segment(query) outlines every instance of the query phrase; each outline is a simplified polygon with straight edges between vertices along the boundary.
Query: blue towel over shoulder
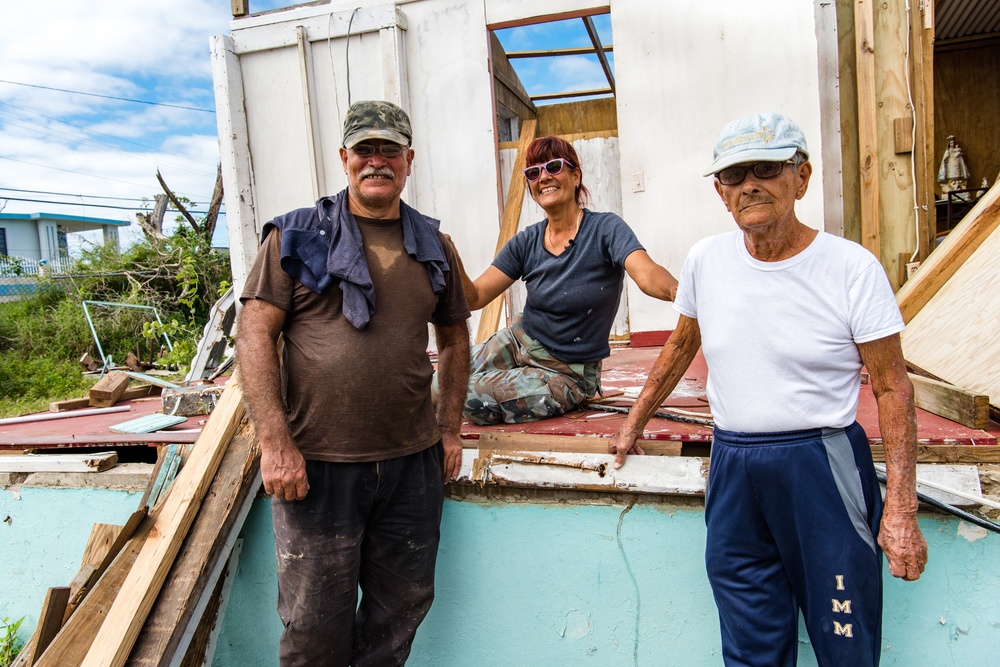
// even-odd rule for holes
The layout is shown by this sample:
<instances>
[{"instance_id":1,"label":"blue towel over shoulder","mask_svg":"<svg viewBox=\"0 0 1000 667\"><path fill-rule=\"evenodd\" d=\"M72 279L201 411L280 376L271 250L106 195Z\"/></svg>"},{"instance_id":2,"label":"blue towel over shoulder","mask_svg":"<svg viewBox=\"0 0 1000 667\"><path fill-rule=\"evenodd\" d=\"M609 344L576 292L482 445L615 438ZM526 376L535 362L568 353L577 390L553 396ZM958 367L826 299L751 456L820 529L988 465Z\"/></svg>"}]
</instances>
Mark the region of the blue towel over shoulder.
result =
<instances>
[{"instance_id":1,"label":"blue towel over shoulder","mask_svg":"<svg viewBox=\"0 0 1000 667\"><path fill-rule=\"evenodd\" d=\"M347 189L335 195L321 198L314 207L298 209L276 217L264 225L261 242L274 227L282 232L280 259L282 269L313 292L321 293L337 280L343 295L343 314L359 331L365 328L375 310L375 293L356 220L347 205ZM441 294L445 288L445 273L451 271L438 238L439 220L423 215L401 200L400 205L404 248L409 255L425 266L434 294Z\"/></svg>"}]
</instances>

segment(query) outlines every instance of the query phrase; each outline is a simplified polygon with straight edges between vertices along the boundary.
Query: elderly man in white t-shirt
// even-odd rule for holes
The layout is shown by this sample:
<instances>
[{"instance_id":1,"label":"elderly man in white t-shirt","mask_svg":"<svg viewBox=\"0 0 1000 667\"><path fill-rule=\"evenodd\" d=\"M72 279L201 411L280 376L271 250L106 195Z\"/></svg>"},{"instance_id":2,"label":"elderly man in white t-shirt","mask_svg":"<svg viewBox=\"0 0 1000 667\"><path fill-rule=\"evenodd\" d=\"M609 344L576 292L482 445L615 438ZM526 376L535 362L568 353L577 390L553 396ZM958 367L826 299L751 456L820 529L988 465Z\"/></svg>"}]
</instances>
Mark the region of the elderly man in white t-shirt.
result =
<instances>
[{"instance_id":1,"label":"elderly man in white t-shirt","mask_svg":"<svg viewBox=\"0 0 1000 667\"><path fill-rule=\"evenodd\" d=\"M901 352L899 333L905 326L879 260L860 245L810 228L797 219L793 205L806 193L812 171L804 134L793 121L770 112L733 121L723 128L707 173L739 229L702 240L692 248L681 273L675 307L680 314L678 325L663 349L636 404L608 447L621 467L628 452L642 453L636 442L651 415L679 381L701 345L709 368L707 391L715 422L706 504L706 566L720 614L723 653L726 665L794 666L797 652L797 618L800 609L820 665L878 665L881 647L882 550L893 576L915 581L927 561L927 545L917 525L915 475L916 423L912 389ZM878 406L879 424L886 451L886 493L884 507L867 437L855 420L862 364L867 367Z\"/></svg>"}]
</instances>

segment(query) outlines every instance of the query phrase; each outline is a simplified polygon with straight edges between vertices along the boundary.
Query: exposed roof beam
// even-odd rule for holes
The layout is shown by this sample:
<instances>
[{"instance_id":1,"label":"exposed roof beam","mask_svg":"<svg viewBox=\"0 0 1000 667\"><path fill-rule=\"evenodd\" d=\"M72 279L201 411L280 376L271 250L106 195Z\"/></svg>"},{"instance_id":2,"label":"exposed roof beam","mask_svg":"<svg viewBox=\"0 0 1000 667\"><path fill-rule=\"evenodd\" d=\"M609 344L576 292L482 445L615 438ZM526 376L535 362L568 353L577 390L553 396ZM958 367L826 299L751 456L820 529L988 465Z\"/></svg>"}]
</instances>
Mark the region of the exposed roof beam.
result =
<instances>
[{"instance_id":1,"label":"exposed roof beam","mask_svg":"<svg viewBox=\"0 0 1000 667\"><path fill-rule=\"evenodd\" d=\"M614 94L614 90L610 88L599 89L575 91L543 94L530 96L532 101L540 101L567 98L588 96Z\"/></svg>"},{"instance_id":2,"label":"exposed roof beam","mask_svg":"<svg viewBox=\"0 0 1000 667\"><path fill-rule=\"evenodd\" d=\"M600 38L591 16L586 16L582 18L606 77L612 92L614 92L615 86L614 75L607 57L601 46Z\"/></svg>"},{"instance_id":3,"label":"exposed roof beam","mask_svg":"<svg viewBox=\"0 0 1000 667\"><path fill-rule=\"evenodd\" d=\"M539 50L515 51L505 53L509 59L522 58L531 58L576 55L585 55L597 53L593 47L576 47L572 48L566 48ZM613 45L605 45L602 47L605 52L613 52Z\"/></svg>"}]
</instances>

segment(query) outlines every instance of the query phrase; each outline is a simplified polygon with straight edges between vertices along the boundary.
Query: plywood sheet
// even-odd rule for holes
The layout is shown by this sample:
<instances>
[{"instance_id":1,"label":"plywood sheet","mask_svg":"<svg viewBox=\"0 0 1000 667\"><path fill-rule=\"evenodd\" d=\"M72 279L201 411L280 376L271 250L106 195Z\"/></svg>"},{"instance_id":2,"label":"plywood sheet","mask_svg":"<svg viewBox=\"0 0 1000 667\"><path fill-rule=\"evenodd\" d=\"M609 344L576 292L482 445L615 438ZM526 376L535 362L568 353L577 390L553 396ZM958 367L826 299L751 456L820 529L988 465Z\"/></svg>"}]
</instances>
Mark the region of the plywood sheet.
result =
<instances>
[{"instance_id":1,"label":"plywood sheet","mask_svg":"<svg viewBox=\"0 0 1000 667\"><path fill-rule=\"evenodd\" d=\"M1000 228L997 228L913 318L902 335L904 357L912 364L948 382L990 396L990 405L1000 405L1000 291Z\"/></svg>"}]
</instances>

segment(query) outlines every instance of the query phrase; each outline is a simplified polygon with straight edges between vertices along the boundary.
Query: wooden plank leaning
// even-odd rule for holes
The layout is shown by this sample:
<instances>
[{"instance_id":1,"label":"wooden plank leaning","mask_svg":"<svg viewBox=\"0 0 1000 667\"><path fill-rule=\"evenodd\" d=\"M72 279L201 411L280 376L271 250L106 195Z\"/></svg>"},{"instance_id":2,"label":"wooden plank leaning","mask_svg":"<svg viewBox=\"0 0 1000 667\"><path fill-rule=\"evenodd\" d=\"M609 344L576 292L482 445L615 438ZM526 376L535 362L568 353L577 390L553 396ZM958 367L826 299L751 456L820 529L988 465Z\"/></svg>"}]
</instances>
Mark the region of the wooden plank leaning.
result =
<instances>
[{"instance_id":1,"label":"wooden plank leaning","mask_svg":"<svg viewBox=\"0 0 1000 667\"><path fill-rule=\"evenodd\" d=\"M1000 224L1000 186L995 182L987 193L981 197L973 208L926 259L915 274L897 291L896 298L905 322L909 323L913 318L983 243Z\"/></svg>"},{"instance_id":2,"label":"wooden plank leaning","mask_svg":"<svg viewBox=\"0 0 1000 667\"><path fill-rule=\"evenodd\" d=\"M157 517L154 529L145 542L82 663L86 667L121 667L125 662L181 546L237 428L244 415L243 394L237 372L230 380L224 393L199 437L189 459L177 478Z\"/></svg>"},{"instance_id":3,"label":"wooden plank leaning","mask_svg":"<svg viewBox=\"0 0 1000 667\"><path fill-rule=\"evenodd\" d=\"M206 610L261 483L259 447L253 426L248 419L244 419L223 457L211 486L211 492L205 497L164 584L141 630L128 658L128 667L140 667L176 664L179 657L184 655Z\"/></svg>"},{"instance_id":4,"label":"wooden plank leaning","mask_svg":"<svg viewBox=\"0 0 1000 667\"><path fill-rule=\"evenodd\" d=\"M506 199L499 233L494 255L498 254L505 244L517 233L525 189L525 180L521 172L525 167L525 158L527 147L535 138L537 122L534 118L523 121L512 176ZM482 309L475 344L482 343L498 330L503 301L502 294Z\"/></svg>"},{"instance_id":5,"label":"wooden plank leaning","mask_svg":"<svg viewBox=\"0 0 1000 667\"><path fill-rule=\"evenodd\" d=\"M39 617L38 627L32 637L32 645L27 664L34 665L36 661L36 657L41 655L48 646L61 627L63 618L71 592L70 587L52 587L47 590Z\"/></svg>"},{"instance_id":6,"label":"wooden plank leaning","mask_svg":"<svg viewBox=\"0 0 1000 667\"><path fill-rule=\"evenodd\" d=\"M117 596L156 520L155 516L139 511L132 516L141 518L135 532L131 536L89 593L81 600L79 605L38 661L35 667L76 667L81 664L110 609L116 600ZM124 528L120 537L126 533Z\"/></svg>"},{"instance_id":7,"label":"wooden plank leaning","mask_svg":"<svg viewBox=\"0 0 1000 667\"><path fill-rule=\"evenodd\" d=\"M78 597L82 598L90 584L97 578L98 569L108 555L111 548L122 529L122 526L97 523L92 528L81 561L81 567L69 584L69 596L60 626L65 624L73 610L73 600ZM21 652L9 667L25 667L36 662L50 643L52 638L42 643L37 640L38 630L42 627L42 622L25 645Z\"/></svg>"}]
</instances>

